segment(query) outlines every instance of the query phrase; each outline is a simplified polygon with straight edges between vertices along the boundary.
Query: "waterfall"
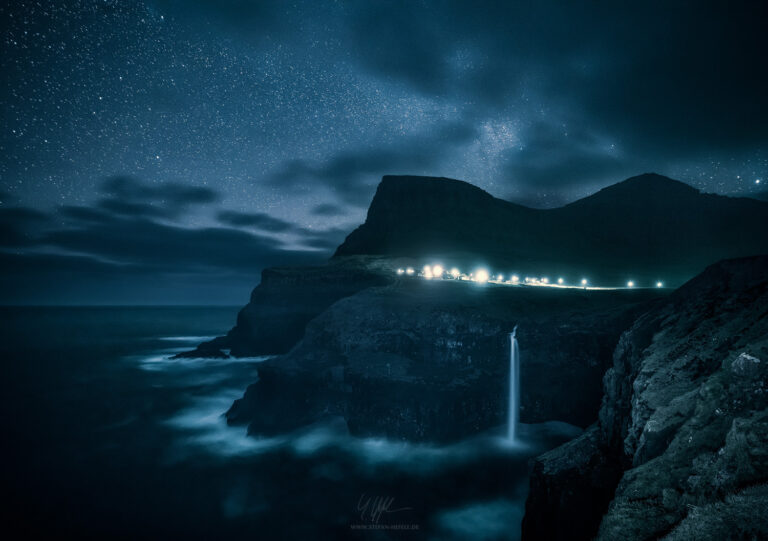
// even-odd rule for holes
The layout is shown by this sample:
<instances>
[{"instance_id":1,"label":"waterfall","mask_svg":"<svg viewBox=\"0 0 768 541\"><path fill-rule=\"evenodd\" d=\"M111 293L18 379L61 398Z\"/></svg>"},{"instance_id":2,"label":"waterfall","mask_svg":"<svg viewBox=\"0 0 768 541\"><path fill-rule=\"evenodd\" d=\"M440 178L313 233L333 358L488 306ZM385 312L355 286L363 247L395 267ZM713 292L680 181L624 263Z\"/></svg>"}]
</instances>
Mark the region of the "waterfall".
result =
<instances>
[{"instance_id":1,"label":"waterfall","mask_svg":"<svg viewBox=\"0 0 768 541\"><path fill-rule=\"evenodd\" d=\"M507 436L510 441L515 441L517 437L519 418L519 351L516 333L517 326L515 326L512 333L510 333L510 367L509 390L508 413L508 432Z\"/></svg>"}]
</instances>

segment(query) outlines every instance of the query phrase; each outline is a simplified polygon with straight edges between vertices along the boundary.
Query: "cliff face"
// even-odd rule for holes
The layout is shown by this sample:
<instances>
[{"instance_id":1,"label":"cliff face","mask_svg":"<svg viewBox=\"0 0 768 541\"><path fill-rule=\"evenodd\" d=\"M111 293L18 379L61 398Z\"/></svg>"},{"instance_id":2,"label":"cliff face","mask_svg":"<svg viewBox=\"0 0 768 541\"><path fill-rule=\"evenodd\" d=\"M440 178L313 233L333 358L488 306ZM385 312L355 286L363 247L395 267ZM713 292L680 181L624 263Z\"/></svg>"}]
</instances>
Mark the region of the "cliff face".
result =
<instances>
[{"instance_id":1,"label":"cliff face","mask_svg":"<svg viewBox=\"0 0 768 541\"><path fill-rule=\"evenodd\" d=\"M502 250L499 243L513 233L517 240L532 244L533 239L524 239L520 228L526 217L533 217L538 211L495 198L486 192L466 182L444 178L404 176L384 176L369 207L366 222L352 232L337 250L335 256L363 254L398 255L420 257L443 256L447 253L476 253L487 248L494 252L485 256L501 255L495 252L515 251L519 246L512 243ZM526 231L536 237L536 230Z\"/></svg>"},{"instance_id":2,"label":"cliff face","mask_svg":"<svg viewBox=\"0 0 768 541\"><path fill-rule=\"evenodd\" d=\"M199 345L196 350L181 354L177 357L199 357L226 356L225 350L230 350L233 356L251 356L281 354L290 350L302 337L306 326L311 320L338 300L367 288L384 285L393 281L394 269L384 265L380 266L363 258L350 258L318 266L270 268L263 271L261 283L253 290L249 303L239 312L236 325L227 335Z\"/></svg>"},{"instance_id":3,"label":"cliff face","mask_svg":"<svg viewBox=\"0 0 768 541\"><path fill-rule=\"evenodd\" d=\"M760 538L768 535L768 409L768 256L718 262L674 293L666 304L643 315L619 340L612 366L603 379L605 392L598 423L578 439L538 458L533 464L531 486L523 528L524 539L587 539L597 534L598 539L692 539Z\"/></svg>"},{"instance_id":4,"label":"cliff face","mask_svg":"<svg viewBox=\"0 0 768 541\"><path fill-rule=\"evenodd\" d=\"M629 325L643 304L664 294L658 291L588 291L497 287L455 282L431 282L410 278L384 288L369 289L335 303L307 326L303 340L288 354L260 364L258 380L227 414L231 423L249 423L251 433L283 432L327 415L344 416L352 434L382 436L419 441L452 441L506 423L509 364L509 332L517 324L521 350L521 421L561 420L585 427L596 419L601 393L600 382L621 331Z\"/></svg>"},{"instance_id":5,"label":"cliff face","mask_svg":"<svg viewBox=\"0 0 768 541\"><path fill-rule=\"evenodd\" d=\"M536 276L564 276L571 282L587 276L593 284L624 286L629 279L646 286L661 280L669 287L686 280L714 261L727 257L768 252L768 202L703 194L685 184L652 173L631 178L562 208L546 210L532 209L497 199L477 187L461 181L442 178L402 176L384 176L370 206L366 222L351 233L326 266L265 269L261 284L253 291L250 302L239 314L236 326L227 334L179 356L223 356L228 349L235 357L285 353L299 341L308 322L338 300L370 287L388 284L394 275L394 260L401 257L414 266L437 262L467 270L484 264L503 273Z\"/></svg>"}]
</instances>

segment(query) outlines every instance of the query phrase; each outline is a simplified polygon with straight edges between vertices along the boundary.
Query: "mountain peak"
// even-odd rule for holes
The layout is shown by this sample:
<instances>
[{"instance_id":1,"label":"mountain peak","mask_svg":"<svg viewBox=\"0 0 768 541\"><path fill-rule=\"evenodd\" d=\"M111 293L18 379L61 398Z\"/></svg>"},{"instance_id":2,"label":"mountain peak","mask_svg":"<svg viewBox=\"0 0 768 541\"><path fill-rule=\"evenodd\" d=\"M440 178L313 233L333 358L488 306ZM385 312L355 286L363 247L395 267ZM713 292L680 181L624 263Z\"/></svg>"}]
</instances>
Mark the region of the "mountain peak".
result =
<instances>
[{"instance_id":1,"label":"mountain peak","mask_svg":"<svg viewBox=\"0 0 768 541\"><path fill-rule=\"evenodd\" d=\"M609 190L613 191L626 190L642 190L666 193L670 192L687 193L691 195L699 194L699 190L683 182L655 173L645 173L630 178L599 191L598 193Z\"/></svg>"},{"instance_id":2,"label":"mountain peak","mask_svg":"<svg viewBox=\"0 0 768 541\"><path fill-rule=\"evenodd\" d=\"M632 177L564 207L542 210L529 208L495 198L481 189L462 181L438 177L384 176L369 209L365 223L353 231L337 249L335 256L380 255L440 261L458 265L494 265L512 272L544 276L550 273L584 275L606 284L625 283L629 277L643 283L680 284L708 264L719 259L767 252L768 242L761 233L768 223L767 203L701 193L689 185L658 174L648 173Z\"/></svg>"},{"instance_id":3,"label":"mountain peak","mask_svg":"<svg viewBox=\"0 0 768 541\"><path fill-rule=\"evenodd\" d=\"M604 188L591 195L569 204L564 208L580 208L600 204L618 208L625 203L634 206L645 203L662 204L666 201L684 201L701 195L699 190L683 182L655 173L645 173L627 179Z\"/></svg>"},{"instance_id":4,"label":"mountain peak","mask_svg":"<svg viewBox=\"0 0 768 541\"><path fill-rule=\"evenodd\" d=\"M485 191L465 181L444 177L421 176L411 175L384 175L373 199L372 206L385 197L392 193L399 194L407 193L413 196L417 196L428 193L431 197L447 194L460 194L484 197L493 197Z\"/></svg>"},{"instance_id":5,"label":"mountain peak","mask_svg":"<svg viewBox=\"0 0 768 541\"><path fill-rule=\"evenodd\" d=\"M520 209L524 212L529 209L495 198L485 191L467 182L443 177L409 176L389 176L384 176L377 189L368 211L365 223L350 234L336 252L336 256L366 253L388 253L399 252L416 255L426 249L450 248L457 242L468 249L475 239L469 233L477 228L490 230L500 224L493 219L500 212L507 212L511 209Z\"/></svg>"}]
</instances>

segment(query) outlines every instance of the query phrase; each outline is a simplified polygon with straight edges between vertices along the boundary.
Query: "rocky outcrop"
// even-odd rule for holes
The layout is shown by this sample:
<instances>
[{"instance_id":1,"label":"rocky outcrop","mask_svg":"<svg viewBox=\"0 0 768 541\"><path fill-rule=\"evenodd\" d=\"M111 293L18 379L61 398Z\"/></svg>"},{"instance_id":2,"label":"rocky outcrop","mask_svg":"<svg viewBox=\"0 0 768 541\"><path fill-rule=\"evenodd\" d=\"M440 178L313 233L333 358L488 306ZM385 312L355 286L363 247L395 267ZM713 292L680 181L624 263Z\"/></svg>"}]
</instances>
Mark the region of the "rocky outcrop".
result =
<instances>
[{"instance_id":1,"label":"rocky outcrop","mask_svg":"<svg viewBox=\"0 0 768 541\"><path fill-rule=\"evenodd\" d=\"M280 354L290 350L302 337L307 323L338 300L367 288L384 285L391 282L395 273L388 261L372 258L352 257L332 261L324 265L313 266L270 268L263 271L260 284L253 290L249 303L239 312L236 325L227 335L201 344L193 351L182 353L176 357L218 357L227 355L227 351L237 357Z\"/></svg>"},{"instance_id":2,"label":"rocky outcrop","mask_svg":"<svg viewBox=\"0 0 768 541\"><path fill-rule=\"evenodd\" d=\"M665 294L658 290L609 291L553 290L542 288L513 287L405 278L388 287L369 289L337 302L307 325L304 339L289 353L260 364L258 380L227 414L231 423L248 423L252 433L282 432L313 421L325 415L343 415L353 434L384 436L419 441L453 441L506 423L509 364L509 332L517 324L521 358L521 421L530 423L556 419L585 427L595 421L602 392L600 382L621 331L629 325L645 302Z\"/></svg>"},{"instance_id":3,"label":"rocky outcrop","mask_svg":"<svg viewBox=\"0 0 768 541\"><path fill-rule=\"evenodd\" d=\"M667 536L671 539L762 538L768 536L765 514L768 476L768 256L718 262L674 293L667 303L645 314L622 336L614 354L613 366L604 377L605 394L597 424L580 438L535 460L523 533L525 539L627 539L656 539ZM570 502L592 499L590 513L575 513Z\"/></svg>"},{"instance_id":4,"label":"rocky outcrop","mask_svg":"<svg viewBox=\"0 0 768 541\"><path fill-rule=\"evenodd\" d=\"M591 539L613 493L622 471L616 456L606 448L596 423L577 438L539 457L531 463L530 490L522 526L524 537L532 539Z\"/></svg>"}]
</instances>

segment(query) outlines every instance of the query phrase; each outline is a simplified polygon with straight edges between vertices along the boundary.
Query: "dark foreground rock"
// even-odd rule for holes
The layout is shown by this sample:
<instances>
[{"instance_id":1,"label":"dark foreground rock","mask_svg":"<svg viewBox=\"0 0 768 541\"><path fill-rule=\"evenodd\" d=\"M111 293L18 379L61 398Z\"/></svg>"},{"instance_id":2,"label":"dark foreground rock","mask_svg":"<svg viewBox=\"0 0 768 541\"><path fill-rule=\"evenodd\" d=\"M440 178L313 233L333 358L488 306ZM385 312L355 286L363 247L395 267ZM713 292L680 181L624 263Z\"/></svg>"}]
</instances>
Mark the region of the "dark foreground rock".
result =
<instances>
[{"instance_id":1,"label":"dark foreground rock","mask_svg":"<svg viewBox=\"0 0 768 541\"><path fill-rule=\"evenodd\" d=\"M506 423L509 368L509 333L517 324L521 358L521 419L524 423L558 420L585 427L595 421L602 393L601 380L621 331L629 326L648 301L665 295L659 290L608 291L556 290L545 288L514 287L404 278L391 286L369 289L339 301L308 324L303 340L289 353L260 364L259 379L227 413L230 423L247 423L251 433L269 434L292 429L327 415L344 416L352 434L382 436L419 441L452 441Z\"/></svg>"},{"instance_id":2,"label":"dark foreground rock","mask_svg":"<svg viewBox=\"0 0 768 541\"><path fill-rule=\"evenodd\" d=\"M598 424L575 441L535 459L523 528L524 539L647 539L768 539L766 486L768 476L768 256L718 262L674 293L666 304L645 314L622 336L614 354L613 366L604 377L605 394Z\"/></svg>"}]
</instances>

